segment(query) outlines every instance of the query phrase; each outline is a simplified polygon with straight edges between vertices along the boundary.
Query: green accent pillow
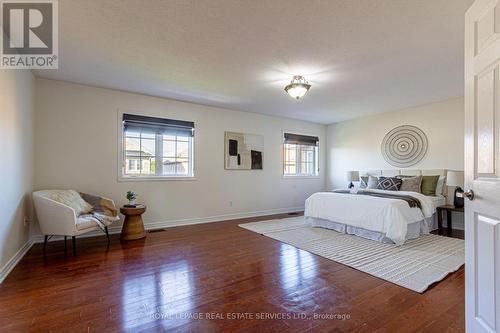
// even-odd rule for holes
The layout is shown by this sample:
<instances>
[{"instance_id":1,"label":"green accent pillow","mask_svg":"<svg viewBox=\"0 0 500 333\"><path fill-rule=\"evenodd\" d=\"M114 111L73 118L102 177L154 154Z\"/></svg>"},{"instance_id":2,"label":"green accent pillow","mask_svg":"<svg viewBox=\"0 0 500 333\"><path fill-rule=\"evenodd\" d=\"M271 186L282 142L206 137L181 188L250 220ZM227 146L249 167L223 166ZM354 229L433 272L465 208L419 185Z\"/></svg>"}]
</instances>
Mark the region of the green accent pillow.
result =
<instances>
[{"instance_id":1,"label":"green accent pillow","mask_svg":"<svg viewBox=\"0 0 500 333\"><path fill-rule=\"evenodd\" d=\"M439 175L433 175L431 176L423 176L422 178L421 189L421 193L428 196L436 196L436 189L437 183L439 179Z\"/></svg>"}]
</instances>

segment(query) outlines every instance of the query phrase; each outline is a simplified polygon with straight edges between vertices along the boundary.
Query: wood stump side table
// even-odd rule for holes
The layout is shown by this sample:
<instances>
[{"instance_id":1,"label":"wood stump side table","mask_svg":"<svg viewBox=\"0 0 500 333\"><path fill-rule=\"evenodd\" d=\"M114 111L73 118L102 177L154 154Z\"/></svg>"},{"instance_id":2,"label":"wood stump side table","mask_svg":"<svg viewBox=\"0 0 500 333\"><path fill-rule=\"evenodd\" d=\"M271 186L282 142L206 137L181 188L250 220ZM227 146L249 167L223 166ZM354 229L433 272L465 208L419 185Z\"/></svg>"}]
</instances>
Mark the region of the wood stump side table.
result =
<instances>
[{"instance_id":1,"label":"wood stump side table","mask_svg":"<svg viewBox=\"0 0 500 333\"><path fill-rule=\"evenodd\" d=\"M140 239L146 237L146 233L144 227L143 221L141 216L146 210L146 205L138 205L135 207L126 207L124 206L120 208L120 212L125 215L125 219L122 227L121 236L121 240L133 240Z\"/></svg>"}]
</instances>

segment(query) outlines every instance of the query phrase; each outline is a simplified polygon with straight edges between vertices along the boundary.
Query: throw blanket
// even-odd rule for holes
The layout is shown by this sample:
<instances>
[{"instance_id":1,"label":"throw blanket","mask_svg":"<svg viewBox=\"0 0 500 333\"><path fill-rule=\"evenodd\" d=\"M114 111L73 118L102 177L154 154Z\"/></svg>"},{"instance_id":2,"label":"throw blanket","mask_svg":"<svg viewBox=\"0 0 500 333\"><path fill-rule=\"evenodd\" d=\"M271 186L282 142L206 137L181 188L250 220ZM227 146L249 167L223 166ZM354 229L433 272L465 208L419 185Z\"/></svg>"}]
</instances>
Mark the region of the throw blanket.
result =
<instances>
[{"instance_id":1,"label":"throw blanket","mask_svg":"<svg viewBox=\"0 0 500 333\"><path fill-rule=\"evenodd\" d=\"M110 224L119 220L118 211L114 204L111 200L89 194L84 193L80 193L83 200L90 204L93 208L91 213L87 214L81 215L81 217L87 217L92 218L96 221L100 228L104 230L106 226L110 225Z\"/></svg>"},{"instance_id":2,"label":"throw blanket","mask_svg":"<svg viewBox=\"0 0 500 333\"><path fill-rule=\"evenodd\" d=\"M410 208L414 208L416 207L420 209L422 209L422 207L421 202L417 199L409 195L398 194L394 194L385 192L384 193L376 192L365 191L351 192L348 190L335 190L332 192L337 193L357 195L364 195L385 198L402 200L406 202L407 202Z\"/></svg>"}]
</instances>

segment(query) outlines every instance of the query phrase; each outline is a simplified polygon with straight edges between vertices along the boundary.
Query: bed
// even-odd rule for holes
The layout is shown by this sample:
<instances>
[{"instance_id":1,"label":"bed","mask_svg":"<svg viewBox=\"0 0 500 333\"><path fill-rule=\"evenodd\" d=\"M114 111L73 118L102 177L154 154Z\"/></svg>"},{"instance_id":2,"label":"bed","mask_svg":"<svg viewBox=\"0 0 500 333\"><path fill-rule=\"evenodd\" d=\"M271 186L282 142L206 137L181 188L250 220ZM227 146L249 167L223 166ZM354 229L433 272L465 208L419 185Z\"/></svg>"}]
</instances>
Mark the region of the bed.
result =
<instances>
[{"instance_id":1,"label":"bed","mask_svg":"<svg viewBox=\"0 0 500 333\"><path fill-rule=\"evenodd\" d=\"M307 198L305 206L305 215L313 226L331 229L340 232L347 233L385 243L403 244L407 239L412 239L428 233L436 228L437 224L436 207L446 204L447 188L445 184L442 191L434 196L426 196L420 193L403 191L388 191L371 189L362 191L373 193L378 196L331 192L318 192ZM438 169L436 170L393 170L364 172L367 175L392 177L398 175L435 175L446 176L446 170ZM421 207L412 207L403 200L392 198L378 197L384 193L408 196L418 200Z\"/></svg>"}]
</instances>

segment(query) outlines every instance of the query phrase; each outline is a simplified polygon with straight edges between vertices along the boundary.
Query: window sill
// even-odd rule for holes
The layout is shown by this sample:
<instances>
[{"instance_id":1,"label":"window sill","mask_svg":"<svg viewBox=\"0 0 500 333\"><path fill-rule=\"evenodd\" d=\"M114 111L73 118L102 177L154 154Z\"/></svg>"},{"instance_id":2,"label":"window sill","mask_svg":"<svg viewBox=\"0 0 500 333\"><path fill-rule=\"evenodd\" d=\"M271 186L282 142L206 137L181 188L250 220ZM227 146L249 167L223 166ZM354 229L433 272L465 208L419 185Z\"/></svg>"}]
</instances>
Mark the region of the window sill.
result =
<instances>
[{"instance_id":1,"label":"window sill","mask_svg":"<svg viewBox=\"0 0 500 333\"><path fill-rule=\"evenodd\" d=\"M282 175L282 178L285 179L318 179L321 177L318 175L313 175L309 176L305 175Z\"/></svg>"},{"instance_id":2,"label":"window sill","mask_svg":"<svg viewBox=\"0 0 500 333\"><path fill-rule=\"evenodd\" d=\"M198 180L193 176L166 176L164 177L119 177L118 180L120 182L140 182L169 181L193 181Z\"/></svg>"}]
</instances>

